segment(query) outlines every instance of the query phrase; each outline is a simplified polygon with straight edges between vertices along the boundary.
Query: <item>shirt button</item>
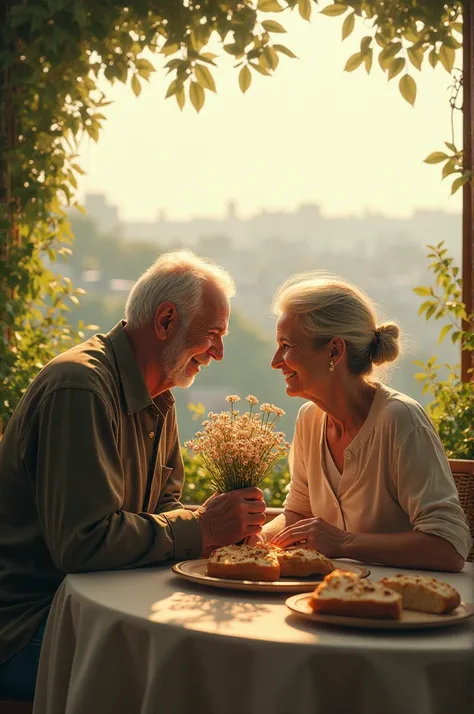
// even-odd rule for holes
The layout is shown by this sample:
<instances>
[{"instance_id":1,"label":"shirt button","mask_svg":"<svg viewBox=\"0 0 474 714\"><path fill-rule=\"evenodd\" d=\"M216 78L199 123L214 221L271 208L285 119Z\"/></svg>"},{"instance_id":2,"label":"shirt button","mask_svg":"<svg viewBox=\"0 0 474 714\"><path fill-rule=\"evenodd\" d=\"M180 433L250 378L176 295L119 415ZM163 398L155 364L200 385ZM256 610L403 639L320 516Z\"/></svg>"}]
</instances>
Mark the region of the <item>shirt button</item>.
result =
<instances>
[{"instance_id":1,"label":"shirt button","mask_svg":"<svg viewBox=\"0 0 474 714\"><path fill-rule=\"evenodd\" d=\"M151 439L153 439L155 435L155 430L154 432L153 430L148 433L148 437Z\"/></svg>"},{"instance_id":2,"label":"shirt button","mask_svg":"<svg viewBox=\"0 0 474 714\"><path fill-rule=\"evenodd\" d=\"M339 505L337 501L336 500L334 504L336 509L340 508L339 507Z\"/></svg>"},{"instance_id":3,"label":"shirt button","mask_svg":"<svg viewBox=\"0 0 474 714\"><path fill-rule=\"evenodd\" d=\"M350 460L351 456L351 453L350 452L346 452L345 457L345 458L347 461Z\"/></svg>"},{"instance_id":4,"label":"shirt button","mask_svg":"<svg viewBox=\"0 0 474 714\"><path fill-rule=\"evenodd\" d=\"M192 550L190 549L186 551L186 556L189 557L192 555Z\"/></svg>"}]
</instances>

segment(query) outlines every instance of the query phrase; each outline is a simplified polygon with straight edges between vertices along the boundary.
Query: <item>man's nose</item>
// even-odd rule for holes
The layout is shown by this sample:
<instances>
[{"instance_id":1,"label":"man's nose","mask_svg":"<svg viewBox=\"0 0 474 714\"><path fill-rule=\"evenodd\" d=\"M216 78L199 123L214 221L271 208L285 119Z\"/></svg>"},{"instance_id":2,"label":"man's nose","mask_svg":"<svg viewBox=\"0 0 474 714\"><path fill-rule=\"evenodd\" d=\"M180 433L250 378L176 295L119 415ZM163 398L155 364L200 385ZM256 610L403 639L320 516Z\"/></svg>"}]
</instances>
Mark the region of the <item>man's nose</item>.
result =
<instances>
[{"instance_id":1,"label":"man's nose","mask_svg":"<svg viewBox=\"0 0 474 714\"><path fill-rule=\"evenodd\" d=\"M222 338L218 337L215 341L213 345L210 349L209 352L214 359L218 361L222 360L224 353L224 348Z\"/></svg>"}]
</instances>

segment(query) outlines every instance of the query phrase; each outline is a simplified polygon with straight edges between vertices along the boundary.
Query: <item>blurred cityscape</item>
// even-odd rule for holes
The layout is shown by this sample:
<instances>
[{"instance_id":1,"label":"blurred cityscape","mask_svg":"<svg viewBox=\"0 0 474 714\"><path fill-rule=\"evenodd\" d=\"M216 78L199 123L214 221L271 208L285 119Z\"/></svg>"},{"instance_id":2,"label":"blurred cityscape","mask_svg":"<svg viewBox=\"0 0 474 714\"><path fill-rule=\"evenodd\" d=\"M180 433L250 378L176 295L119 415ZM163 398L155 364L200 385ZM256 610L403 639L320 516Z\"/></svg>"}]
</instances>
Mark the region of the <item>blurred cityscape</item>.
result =
<instances>
[{"instance_id":1,"label":"blurred cityscape","mask_svg":"<svg viewBox=\"0 0 474 714\"><path fill-rule=\"evenodd\" d=\"M283 379L269 365L275 346L275 321L270 311L273 294L280 283L292 273L314 269L322 269L337 273L365 290L378 304L382 318L397 319L407 340L405 354L389 378L391 385L426 403L419 384L414 378L413 359L425 359L436 353L442 361L458 362L457 350L448 341L438 346L439 323L427 322L417 314L421 300L413 292L413 288L430 282L426 245L444 241L451 255L460 260L461 216L440 211L417 211L409 218L390 218L380 214L368 214L361 217L325 218L317 205L303 205L293 212L263 211L246 219L239 216L238 206L229 202L224 220L199 218L185 222L172 221L162 214L153 222L125 222L120 220L118 207L110 204L102 194L88 194L85 199L86 217L75 212L70 215L75 236L73 255L60 269L88 292L74 309L72 318L99 325L104 333L122 318L125 299L132 284L160 253L173 248L186 247L214 260L232 273L237 285L229 336L225 340L225 360L206 369L189 390L176 390L181 440L190 438L198 426L192 419L189 403L202 403L208 411L225 408L224 395L253 393L261 400L274 402L288 413L280 425L291 438L296 412L303 402L286 397Z\"/></svg>"}]
</instances>

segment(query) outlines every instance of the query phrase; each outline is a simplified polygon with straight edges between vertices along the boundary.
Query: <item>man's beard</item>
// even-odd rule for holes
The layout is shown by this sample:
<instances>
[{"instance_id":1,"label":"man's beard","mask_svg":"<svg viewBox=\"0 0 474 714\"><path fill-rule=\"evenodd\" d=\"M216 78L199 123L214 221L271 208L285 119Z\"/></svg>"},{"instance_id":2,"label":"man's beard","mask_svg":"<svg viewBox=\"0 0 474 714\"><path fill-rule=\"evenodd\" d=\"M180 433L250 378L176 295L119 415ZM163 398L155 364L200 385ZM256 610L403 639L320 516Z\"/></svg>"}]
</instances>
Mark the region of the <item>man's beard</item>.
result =
<instances>
[{"instance_id":1,"label":"man's beard","mask_svg":"<svg viewBox=\"0 0 474 714\"><path fill-rule=\"evenodd\" d=\"M162 358L162 367L168 380L172 381L174 386L184 388L191 386L195 380L195 375L189 375L187 371L191 358L187 359L182 356L185 352L186 340L186 331L184 328L175 338L174 342L163 351Z\"/></svg>"}]
</instances>

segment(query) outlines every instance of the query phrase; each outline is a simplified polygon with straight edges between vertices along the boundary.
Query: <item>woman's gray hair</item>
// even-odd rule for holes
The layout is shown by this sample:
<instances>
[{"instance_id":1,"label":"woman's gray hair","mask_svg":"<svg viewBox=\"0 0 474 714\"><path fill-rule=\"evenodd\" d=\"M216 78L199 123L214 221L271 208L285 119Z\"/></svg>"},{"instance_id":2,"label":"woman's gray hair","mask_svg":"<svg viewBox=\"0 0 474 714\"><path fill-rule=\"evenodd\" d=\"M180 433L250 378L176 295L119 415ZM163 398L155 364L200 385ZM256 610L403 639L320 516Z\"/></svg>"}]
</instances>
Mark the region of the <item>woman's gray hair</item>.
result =
<instances>
[{"instance_id":1,"label":"woman's gray hair","mask_svg":"<svg viewBox=\"0 0 474 714\"><path fill-rule=\"evenodd\" d=\"M229 299L235 295L235 283L229 273L209 259L200 257L188 250L177 250L162 254L137 281L131 290L125 306L125 319L132 328L141 327L151 322L159 305L166 301L173 302L186 327L201 305L204 283L213 282Z\"/></svg>"},{"instance_id":2,"label":"woman's gray hair","mask_svg":"<svg viewBox=\"0 0 474 714\"><path fill-rule=\"evenodd\" d=\"M361 290L340 277L319 270L295 275L286 280L276 292L273 302L273 314L280 315L284 312L292 312L301 316L301 324L306 333L314 337L316 347L325 345L334 337L342 338L346 345L349 370L356 375L366 375L372 372L373 366L396 361L401 350L399 325L391 321L378 324L375 306L368 296Z\"/></svg>"}]
</instances>

